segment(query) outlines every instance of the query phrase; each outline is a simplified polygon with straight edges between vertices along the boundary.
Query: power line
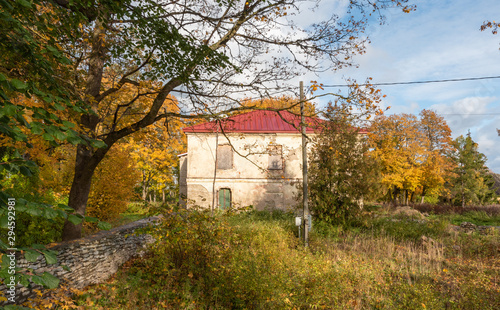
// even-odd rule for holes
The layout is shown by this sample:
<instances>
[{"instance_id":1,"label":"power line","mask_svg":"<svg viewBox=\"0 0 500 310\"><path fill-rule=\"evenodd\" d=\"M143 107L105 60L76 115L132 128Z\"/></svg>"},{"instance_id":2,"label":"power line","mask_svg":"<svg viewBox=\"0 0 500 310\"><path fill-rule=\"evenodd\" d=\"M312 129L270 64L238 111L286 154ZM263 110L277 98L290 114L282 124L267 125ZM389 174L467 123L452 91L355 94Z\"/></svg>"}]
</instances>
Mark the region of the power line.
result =
<instances>
[{"instance_id":1,"label":"power line","mask_svg":"<svg viewBox=\"0 0 500 310\"><path fill-rule=\"evenodd\" d=\"M493 116L500 115L500 113L480 113L482 114L472 113L469 114L465 113L441 113L438 115L446 115L453 116L457 115L476 116Z\"/></svg>"},{"instance_id":2,"label":"power line","mask_svg":"<svg viewBox=\"0 0 500 310\"><path fill-rule=\"evenodd\" d=\"M420 81L398 82L373 83L373 84L366 83L362 84L358 84L358 85L363 86L370 85L377 86L381 86L404 85L418 84L439 83L449 82L470 81L478 80L495 79L499 79L500 77L500 76L490 76L488 77L478 77L470 78L450 79L434 80ZM322 85L323 88L328 87L328 88L335 87L348 87L349 85L342 84L338 84L336 85Z\"/></svg>"},{"instance_id":3,"label":"power line","mask_svg":"<svg viewBox=\"0 0 500 310\"><path fill-rule=\"evenodd\" d=\"M437 112L438 115L441 116L499 116L500 114L500 113L492 113L476 114L458 113L441 113ZM400 114L398 113L399 114L388 113L384 113L385 116L396 115ZM410 114L412 113L408 113L406 114Z\"/></svg>"}]
</instances>

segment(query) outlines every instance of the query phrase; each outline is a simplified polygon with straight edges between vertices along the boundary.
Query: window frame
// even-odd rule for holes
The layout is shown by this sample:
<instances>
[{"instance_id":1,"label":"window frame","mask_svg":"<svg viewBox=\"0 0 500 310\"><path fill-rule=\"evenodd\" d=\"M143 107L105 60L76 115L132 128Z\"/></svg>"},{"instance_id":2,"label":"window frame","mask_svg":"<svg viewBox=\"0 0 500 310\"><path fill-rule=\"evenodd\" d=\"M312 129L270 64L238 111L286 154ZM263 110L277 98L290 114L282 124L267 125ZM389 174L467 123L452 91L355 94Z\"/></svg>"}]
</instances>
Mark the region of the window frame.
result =
<instances>
[{"instance_id":1,"label":"window frame","mask_svg":"<svg viewBox=\"0 0 500 310\"><path fill-rule=\"evenodd\" d=\"M216 153L217 151L216 157L217 155L216 162L216 169L219 170L230 170L234 168L233 151L232 146L229 144L219 144L220 145L217 145ZM226 160L225 162L221 160L222 157L230 159L229 160L229 165ZM227 154L223 154L223 152L227 152Z\"/></svg>"},{"instance_id":2,"label":"window frame","mask_svg":"<svg viewBox=\"0 0 500 310\"><path fill-rule=\"evenodd\" d=\"M269 146L268 147L268 170L275 170L275 171L279 170L283 170L284 163L283 160L283 149L282 145L271 145ZM275 163L279 163L278 165L274 165Z\"/></svg>"},{"instance_id":3,"label":"window frame","mask_svg":"<svg viewBox=\"0 0 500 310\"><path fill-rule=\"evenodd\" d=\"M221 210L227 210L231 208L232 206L232 192L230 188L220 188L217 193L218 199L218 209ZM223 194L223 199L221 204L221 202L221 194ZM224 193L228 193L229 198L228 200L226 194ZM226 206L226 202L228 202L228 206Z\"/></svg>"}]
</instances>

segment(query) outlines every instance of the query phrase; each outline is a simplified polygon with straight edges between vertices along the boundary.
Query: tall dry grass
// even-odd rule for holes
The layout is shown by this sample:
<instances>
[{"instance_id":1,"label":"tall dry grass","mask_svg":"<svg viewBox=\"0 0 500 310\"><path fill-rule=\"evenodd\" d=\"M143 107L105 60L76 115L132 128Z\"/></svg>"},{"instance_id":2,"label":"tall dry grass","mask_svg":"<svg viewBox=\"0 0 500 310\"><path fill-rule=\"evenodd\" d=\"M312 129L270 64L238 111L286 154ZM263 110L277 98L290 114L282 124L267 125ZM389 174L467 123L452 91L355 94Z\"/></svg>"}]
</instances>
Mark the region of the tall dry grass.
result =
<instances>
[{"instance_id":1,"label":"tall dry grass","mask_svg":"<svg viewBox=\"0 0 500 310\"><path fill-rule=\"evenodd\" d=\"M118 274L114 282L91 289L100 294L98 299L88 292L79 298L82 309L90 298L93 304L89 309L421 309L500 309L500 288L498 284L500 265L492 248L498 244L498 236L454 235L446 230L441 221L421 227L411 219L394 221L378 219L367 221L363 227L325 227L317 223L311 237L310 247L305 249L298 238L292 215L277 212L271 213L252 212L212 217L202 211L175 213L165 216L166 221L151 232L157 236L157 242L148 257L136 260ZM478 245L480 249L491 248L482 255L470 250ZM407 232L402 227L415 232Z\"/></svg>"}]
</instances>

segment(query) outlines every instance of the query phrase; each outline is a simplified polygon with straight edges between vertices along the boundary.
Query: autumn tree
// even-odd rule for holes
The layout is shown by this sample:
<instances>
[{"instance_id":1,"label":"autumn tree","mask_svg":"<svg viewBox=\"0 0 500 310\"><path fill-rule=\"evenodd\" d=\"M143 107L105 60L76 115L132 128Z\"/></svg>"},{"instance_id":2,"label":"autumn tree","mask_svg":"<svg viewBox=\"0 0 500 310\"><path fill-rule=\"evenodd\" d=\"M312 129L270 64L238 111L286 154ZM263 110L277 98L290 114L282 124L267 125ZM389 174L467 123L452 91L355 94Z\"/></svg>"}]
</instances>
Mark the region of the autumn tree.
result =
<instances>
[{"instance_id":1,"label":"autumn tree","mask_svg":"<svg viewBox=\"0 0 500 310\"><path fill-rule=\"evenodd\" d=\"M292 17L306 1L292 0L259 1L255 0L173 1L156 2L146 1L84 1L76 2L55 0L37 3L36 9L54 11L58 19L48 19L52 28L69 30L56 36L48 31L48 38L53 41L54 54L63 54L69 58L71 71L63 79L79 102L83 102L91 112L73 115L81 138L89 142L79 144L76 154L75 172L68 203L78 214L84 215L94 171L111 147L121 139L157 122L177 117L189 118L234 110L242 97L268 97L278 93L282 94L296 87L287 82L307 71L316 72L331 69L338 69L352 64L352 56L363 52L368 38L363 33L368 13L379 13L388 6L397 5L408 11L407 0L382 0L378 1L350 0L346 16L336 15L305 29L295 25ZM64 238L68 240L80 237L81 226L67 221L64 230ZM178 111L169 110L165 103L174 91L183 96ZM136 89L133 97L117 96L126 86ZM145 105L143 98L150 100ZM110 100L115 96L120 100ZM75 37L74 32L82 34Z\"/></svg>"},{"instance_id":2,"label":"autumn tree","mask_svg":"<svg viewBox=\"0 0 500 310\"><path fill-rule=\"evenodd\" d=\"M95 176L92 181L91 190L89 195L87 215L107 222L115 220L126 210L128 202L134 197L134 188L140 179L140 175L133 158L130 154L130 149L127 145L117 144L107 153L105 157L97 167L95 172Z\"/></svg>"},{"instance_id":3,"label":"autumn tree","mask_svg":"<svg viewBox=\"0 0 500 310\"><path fill-rule=\"evenodd\" d=\"M485 204L495 202L495 193L492 187L494 182L486 166L486 156L478 151L478 145L473 141L469 132L466 137L460 136L453 141L454 148L450 154L450 157L454 162L456 166L453 170L454 176L451 182L452 189L451 190L454 203L463 207L469 204Z\"/></svg>"},{"instance_id":4,"label":"autumn tree","mask_svg":"<svg viewBox=\"0 0 500 310\"><path fill-rule=\"evenodd\" d=\"M149 127L138 134L131 136L126 143L131 151L131 155L135 162L138 170L141 174L140 186L141 184L142 199L146 201L148 194L152 192L155 202L157 193L161 194L163 203L166 199L167 191L174 191L176 187L176 183L174 179L178 177L178 160L177 155L186 151L186 138L181 128L188 125L176 119L167 124L160 122Z\"/></svg>"},{"instance_id":5,"label":"autumn tree","mask_svg":"<svg viewBox=\"0 0 500 310\"><path fill-rule=\"evenodd\" d=\"M419 166L422 161L423 145L419 129L417 116L407 114L400 114L402 115L380 116L376 118L370 130L370 136L373 149L372 155L380 161L382 168L382 178L381 183L387 190L388 197L394 201L402 194L405 203L409 193L413 192L419 187L422 172Z\"/></svg>"},{"instance_id":6,"label":"autumn tree","mask_svg":"<svg viewBox=\"0 0 500 310\"><path fill-rule=\"evenodd\" d=\"M405 114L377 117L373 123L369 134L373 149L372 154L380 161L382 168L382 184L386 188L388 198L394 201L402 194L403 198L403 203L407 203L417 193L421 195L422 203L427 195L437 196L443 188L450 165L447 155L451 148L451 131L443 118L431 110L421 110L420 117L410 114Z\"/></svg>"},{"instance_id":7,"label":"autumn tree","mask_svg":"<svg viewBox=\"0 0 500 310\"><path fill-rule=\"evenodd\" d=\"M35 173L37 168L35 163L14 148L22 147L18 142L24 143L25 147L30 147L27 138L30 133L40 136L54 145L56 141L70 141L74 143L86 143L73 128L73 124L62 119L59 111L66 110L70 113L82 113L85 108L81 101L76 100L69 84L70 61L63 53L57 41L61 37L68 38L78 36L77 26L83 18L80 14L51 5L51 1L32 0L34 1L0 1L0 52L2 56L0 63L0 137L5 140L4 146L14 147L9 157L3 157L0 166L0 170L15 174L19 173L28 177ZM10 195L0 188L0 204L5 207ZM67 20L65 27L54 27L54 20ZM33 210L30 205L26 210ZM0 214L4 213L2 207Z\"/></svg>"},{"instance_id":8,"label":"autumn tree","mask_svg":"<svg viewBox=\"0 0 500 310\"><path fill-rule=\"evenodd\" d=\"M420 167L422 171L420 184L421 192L421 202L423 203L426 195L437 196L442 189L446 181L451 164L447 155L452 148L451 131L443 117L439 115L434 111L425 109L420 112L420 129L424 146L423 160Z\"/></svg>"}]
</instances>

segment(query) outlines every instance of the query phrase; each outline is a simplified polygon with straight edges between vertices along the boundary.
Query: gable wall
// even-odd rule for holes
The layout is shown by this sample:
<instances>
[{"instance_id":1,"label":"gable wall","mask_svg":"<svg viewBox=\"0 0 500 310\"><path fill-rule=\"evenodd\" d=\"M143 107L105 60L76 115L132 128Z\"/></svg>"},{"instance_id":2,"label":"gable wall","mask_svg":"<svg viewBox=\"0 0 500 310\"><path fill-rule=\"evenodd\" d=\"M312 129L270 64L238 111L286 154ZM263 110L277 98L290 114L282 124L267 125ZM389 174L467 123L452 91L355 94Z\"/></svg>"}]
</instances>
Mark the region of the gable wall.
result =
<instances>
[{"instance_id":1,"label":"gable wall","mask_svg":"<svg viewBox=\"0 0 500 310\"><path fill-rule=\"evenodd\" d=\"M222 188L229 188L232 193L233 204L244 206L252 205L258 209L292 209L297 203L295 198L297 191L296 184L302 180L302 171L301 138L300 134L287 134L283 133L271 134L230 134L226 136L206 133L188 133L188 148L186 182L187 196L190 203L208 207L212 205L218 205L217 198L217 191ZM240 155L233 151L233 162L232 169L222 170L217 168L215 185L214 180L216 144L221 145L231 145ZM269 166L269 146L281 145L283 157L283 170L266 170Z\"/></svg>"}]
</instances>

